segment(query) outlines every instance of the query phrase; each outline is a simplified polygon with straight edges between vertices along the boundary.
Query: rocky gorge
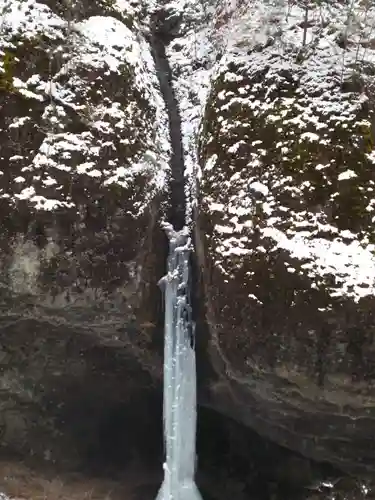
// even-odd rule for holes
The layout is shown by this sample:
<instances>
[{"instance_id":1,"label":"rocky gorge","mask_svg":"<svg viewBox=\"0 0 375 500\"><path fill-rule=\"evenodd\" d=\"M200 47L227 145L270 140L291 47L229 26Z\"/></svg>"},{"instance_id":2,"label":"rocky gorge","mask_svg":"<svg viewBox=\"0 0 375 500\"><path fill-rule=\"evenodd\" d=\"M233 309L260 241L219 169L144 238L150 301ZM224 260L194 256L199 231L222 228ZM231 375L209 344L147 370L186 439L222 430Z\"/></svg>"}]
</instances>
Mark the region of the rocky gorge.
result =
<instances>
[{"instance_id":1,"label":"rocky gorge","mask_svg":"<svg viewBox=\"0 0 375 500\"><path fill-rule=\"evenodd\" d=\"M161 399L163 312L158 282L166 271L167 241L160 224L167 219L179 229L186 221L194 237L193 273L198 367L198 483L205 498L225 500L232 495L242 498L363 498L375 471L372 427L374 420L374 330L373 306L375 270L373 225L374 195L374 8L371 2L269 2L265 0L156 2L136 0L55 1L1 0L0 53L0 326L0 382L1 464L0 490L12 498L84 497L91 491L92 498L153 498L160 482L162 454Z\"/></svg>"}]
</instances>

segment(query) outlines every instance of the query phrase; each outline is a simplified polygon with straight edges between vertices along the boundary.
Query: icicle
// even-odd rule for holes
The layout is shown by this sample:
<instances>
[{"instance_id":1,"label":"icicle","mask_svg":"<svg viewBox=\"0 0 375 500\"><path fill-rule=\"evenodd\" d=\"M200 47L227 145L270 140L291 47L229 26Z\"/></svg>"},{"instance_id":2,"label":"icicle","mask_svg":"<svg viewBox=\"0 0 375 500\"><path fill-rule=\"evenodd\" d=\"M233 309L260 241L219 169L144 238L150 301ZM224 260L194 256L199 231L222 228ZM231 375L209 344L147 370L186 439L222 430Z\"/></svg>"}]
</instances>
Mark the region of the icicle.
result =
<instances>
[{"instance_id":1,"label":"icicle","mask_svg":"<svg viewBox=\"0 0 375 500\"><path fill-rule=\"evenodd\" d=\"M166 457L164 465L164 480L156 500L202 500L194 481L196 455L195 451L196 429L196 369L195 354L192 344L192 328L191 311L189 301L189 263L190 241L187 227L176 233L169 224L165 228L169 238L170 248L168 260L168 273L162 281L164 286L165 308L164 382L164 436L166 447Z\"/></svg>"}]
</instances>

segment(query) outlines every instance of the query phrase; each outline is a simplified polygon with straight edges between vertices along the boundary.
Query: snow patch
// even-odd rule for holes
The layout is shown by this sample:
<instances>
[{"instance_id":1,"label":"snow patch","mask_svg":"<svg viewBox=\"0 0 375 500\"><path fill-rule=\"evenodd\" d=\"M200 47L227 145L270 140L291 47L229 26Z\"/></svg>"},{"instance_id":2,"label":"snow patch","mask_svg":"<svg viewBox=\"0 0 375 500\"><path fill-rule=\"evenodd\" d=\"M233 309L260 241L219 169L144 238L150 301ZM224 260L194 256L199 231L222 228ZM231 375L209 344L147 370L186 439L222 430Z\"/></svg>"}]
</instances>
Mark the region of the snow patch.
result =
<instances>
[{"instance_id":1,"label":"snow patch","mask_svg":"<svg viewBox=\"0 0 375 500\"><path fill-rule=\"evenodd\" d=\"M276 248L287 250L293 258L306 262L301 266L314 281L319 281L319 277L334 276L335 285L328 287L333 297L345 295L357 301L361 298L375 293L375 245L368 245L364 248L359 241L352 241L348 244L338 239L331 241L320 238L310 238L298 233L289 238L286 234L275 228L269 227L262 230L264 236L270 238L276 242Z\"/></svg>"}]
</instances>

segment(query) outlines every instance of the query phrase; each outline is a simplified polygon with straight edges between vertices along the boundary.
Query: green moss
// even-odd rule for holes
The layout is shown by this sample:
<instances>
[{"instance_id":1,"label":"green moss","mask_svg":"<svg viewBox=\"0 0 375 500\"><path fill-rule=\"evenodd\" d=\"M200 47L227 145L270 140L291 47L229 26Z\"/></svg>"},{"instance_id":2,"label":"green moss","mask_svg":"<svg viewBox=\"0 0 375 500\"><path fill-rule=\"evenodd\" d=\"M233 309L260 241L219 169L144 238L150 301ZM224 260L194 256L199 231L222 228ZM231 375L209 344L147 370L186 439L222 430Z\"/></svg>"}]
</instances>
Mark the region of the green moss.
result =
<instances>
[{"instance_id":1,"label":"green moss","mask_svg":"<svg viewBox=\"0 0 375 500\"><path fill-rule=\"evenodd\" d=\"M13 78L14 70L16 62L16 57L14 53L10 51L6 51L2 59L3 73L0 74L0 91L12 92L14 91L13 82Z\"/></svg>"},{"instance_id":2,"label":"green moss","mask_svg":"<svg viewBox=\"0 0 375 500\"><path fill-rule=\"evenodd\" d=\"M371 126L367 125L360 125L359 128L358 132L363 135L362 136L364 141L364 148L367 153L371 153L373 151L374 143L373 132Z\"/></svg>"},{"instance_id":3,"label":"green moss","mask_svg":"<svg viewBox=\"0 0 375 500\"><path fill-rule=\"evenodd\" d=\"M276 204L294 212L306 209L312 212L324 210L330 223L337 225L339 229L369 232L375 242L375 235L372 231L372 214L367 209L372 197L373 165L367 154L373 151L374 143L373 110L366 105L357 108L355 119L342 123L341 117L327 116L323 110L317 107L314 111L319 123L326 124L318 129L313 122L307 122L301 131L300 124L301 110L312 105L314 97L325 98L317 94L313 96L303 94L299 86L299 80L286 69L277 75L262 69L250 75L240 67L238 68L230 68L219 76L214 85L207 106L199 143L201 163L203 167L207 158L217 154L215 170L201 180L201 196L214 197L225 204L228 198L237 196L239 190L244 189L247 177L262 179L285 179L284 188L276 190L274 194ZM343 93L343 103L346 99L348 110L351 102L355 103L359 92ZM248 103L265 102L273 103L270 109L258 108L256 114ZM356 173L356 177L343 181L339 179L339 174L349 169ZM226 80L226 74L230 71L242 77L240 86L236 80ZM223 192L223 185L235 172L241 181L232 182ZM248 88L247 103L243 98L243 88ZM233 154L229 152L231 146L240 143ZM225 95L226 102L219 98L219 94ZM249 159L255 159L252 164L249 170ZM287 102L284 97L295 99ZM286 219L287 225L292 223Z\"/></svg>"}]
</instances>

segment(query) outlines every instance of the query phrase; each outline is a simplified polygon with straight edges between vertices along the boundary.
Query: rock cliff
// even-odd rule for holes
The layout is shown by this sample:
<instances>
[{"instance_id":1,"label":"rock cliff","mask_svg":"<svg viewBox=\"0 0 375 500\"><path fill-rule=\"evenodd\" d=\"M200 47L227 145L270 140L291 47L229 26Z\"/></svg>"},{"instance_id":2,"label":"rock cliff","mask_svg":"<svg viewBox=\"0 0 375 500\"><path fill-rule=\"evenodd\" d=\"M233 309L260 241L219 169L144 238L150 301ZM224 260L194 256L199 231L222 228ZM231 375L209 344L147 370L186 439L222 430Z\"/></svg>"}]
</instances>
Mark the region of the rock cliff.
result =
<instances>
[{"instance_id":1,"label":"rock cliff","mask_svg":"<svg viewBox=\"0 0 375 500\"><path fill-rule=\"evenodd\" d=\"M365 2L269 2L265 0L183 0L167 2L132 0L0 0L1 17L0 32L0 422L2 448L74 468L98 459L96 474L114 461L121 467L141 453L159 464L161 436L162 311L158 280L164 274L167 248L159 223L166 217L180 225L184 211L195 238L195 300L197 323L199 402L203 410L199 437L208 454L202 461L215 472L204 479L221 499L236 494L238 483L228 492L213 479L238 459L243 477L258 476L246 455L248 447L261 448L259 438L245 439L244 425L305 456L330 463L350 473L365 475L375 470L372 430L374 419L374 231L374 59L373 6ZM310 462L292 454L290 469L307 470L303 485L311 479ZM289 452L271 447L277 470ZM242 480L240 499L253 492L242 485L251 479ZM212 459L212 443L217 443L220 460ZM267 474L260 474L260 484L268 484ZM215 433L232 435L217 441ZM238 421L220 421L222 414Z\"/></svg>"},{"instance_id":2,"label":"rock cliff","mask_svg":"<svg viewBox=\"0 0 375 500\"><path fill-rule=\"evenodd\" d=\"M346 7L338 3L311 5L307 10L297 4L268 6L267 2L238 2L236 11L221 9L215 23L223 35L218 42L220 58L212 70L208 97L199 133L199 162L201 167L196 232L198 259L203 275L212 362L218 377L210 392L210 403L281 443L316 458L329 461L347 470L374 471L375 459L370 432L374 422L374 280L375 276L374 193L374 42L372 6Z\"/></svg>"},{"instance_id":3,"label":"rock cliff","mask_svg":"<svg viewBox=\"0 0 375 500\"><path fill-rule=\"evenodd\" d=\"M93 437L104 409L128 401L134 390L150 385L150 371L155 382L161 376L160 325L160 296L157 286L165 265L166 245L159 223L164 214L168 196L169 156L170 151L166 113L149 47L139 28L141 9L127 2L39 2L32 0L4 1L0 3L1 12L0 57L0 236L1 288L0 295L1 391L0 402L2 445L54 459L55 454L69 452L73 461L77 442L69 442L63 426L78 425L76 441L83 429L87 443ZM71 423L70 419L80 404L82 409L81 422Z\"/></svg>"}]
</instances>

